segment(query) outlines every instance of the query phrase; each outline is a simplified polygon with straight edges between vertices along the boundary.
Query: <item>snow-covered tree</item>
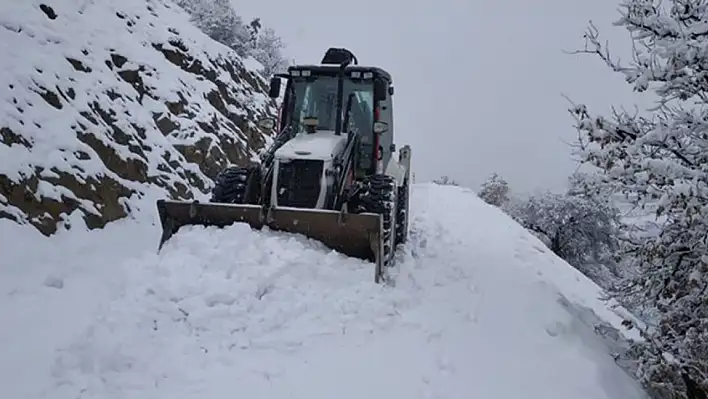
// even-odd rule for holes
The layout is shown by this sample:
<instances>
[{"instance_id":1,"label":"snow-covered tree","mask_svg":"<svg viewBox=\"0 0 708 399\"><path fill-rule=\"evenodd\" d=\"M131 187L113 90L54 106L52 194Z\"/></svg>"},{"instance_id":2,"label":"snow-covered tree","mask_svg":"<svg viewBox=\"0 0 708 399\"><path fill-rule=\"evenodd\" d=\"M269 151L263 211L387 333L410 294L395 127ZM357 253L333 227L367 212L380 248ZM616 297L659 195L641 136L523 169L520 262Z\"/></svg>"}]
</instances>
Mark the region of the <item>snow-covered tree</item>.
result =
<instances>
[{"instance_id":1,"label":"snow-covered tree","mask_svg":"<svg viewBox=\"0 0 708 399\"><path fill-rule=\"evenodd\" d=\"M618 210L606 201L599 201L594 198L545 192L547 193L530 197L526 202L515 208L511 216L541 239L554 253L594 280L599 279L603 282L615 275L615 252L618 248L618 230L620 223Z\"/></svg>"},{"instance_id":2,"label":"snow-covered tree","mask_svg":"<svg viewBox=\"0 0 708 399\"><path fill-rule=\"evenodd\" d=\"M445 175L437 179L433 180L433 183L440 185L446 185L459 186L459 183L449 177L450 176Z\"/></svg>"},{"instance_id":3,"label":"snow-covered tree","mask_svg":"<svg viewBox=\"0 0 708 399\"><path fill-rule=\"evenodd\" d=\"M257 43L257 38L261 28L262 28L262 24L259 18L255 18L248 24L247 28L249 35L249 39L247 43L250 48L255 48Z\"/></svg>"},{"instance_id":4,"label":"snow-covered tree","mask_svg":"<svg viewBox=\"0 0 708 399\"><path fill-rule=\"evenodd\" d=\"M573 196L577 196L596 199L602 201L602 200L611 201L613 196L615 193L613 186L612 181L605 176L598 173L584 172L577 171L568 178L568 187L567 194Z\"/></svg>"},{"instance_id":5,"label":"snow-covered tree","mask_svg":"<svg viewBox=\"0 0 708 399\"><path fill-rule=\"evenodd\" d=\"M270 28L261 29L260 21L257 25L251 24L251 35L253 35L250 41L252 56L263 65L262 74L268 77L276 73L285 72L290 63L283 55L283 50L285 49L285 45L280 37L276 35L274 30Z\"/></svg>"},{"instance_id":6,"label":"snow-covered tree","mask_svg":"<svg viewBox=\"0 0 708 399\"><path fill-rule=\"evenodd\" d=\"M260 18L256 18L246 25L228 0L173 0L177 4L190 14L193 22L197 27L214 40L219 42L231 48L243 57L252 56L264 66L260 72L263 76L270 77L273 73L282 72L286 69L290 62L284 58L283 52L285 45L281 39L272 28L264 28Z\"/></svg>"},{"instance_id":7,"label":"snow-covered tree","mask_svg":"<svg viewBox=\"0 0 708 399\"><path fill-rule=\"evenodd\" d=\"M651 88L660 98L659 104L646 115L615 111L611 118L592 115L585 105L574 105L571 110L580 134L580 154L583 160L604 170L618 188L639 204L658 200L657 216L664 218L659 234L640 243L636 249L643 271L631 286L640 289L646 302L658 311L657 326L644 332L647 341L633 345L632 351L639 363L639 378L655 397L701 399L708 397L708 56L708 0L673 0L662 3L650 0L624 0L619 24L631 32L635 43L633 62L626 66L612 59L608 50L600 41L597 30L591 25L586 34L586 52L598 55L615 71L622 73L636 91L643 92Z\"/></svg>"},{"instance_id":8,"label":"snow-covered tree","mask_svg":"<svg viewBox=\"0 0 708 399\"><path fill-rule=\"evenodd\" d=\"M483 200L489 204L499 207L506 203L509 199L509 186L507 182L496 173L493 173L481 186L478 196Z\"/></svg>"},{"instance_id":9,"label":"snow-covered tree","mask_svg":"<svg viewBox=\"0 0 708 399\"><path fill-rule=\"evenodd\" d=\"M239 55L244 56L248 55L247 45L249 38L249 31L242 19L235 11L229 0L175 0L176 3L191 15L193 23L212 39L234 49Z\"/></svg>"}]
</instances>

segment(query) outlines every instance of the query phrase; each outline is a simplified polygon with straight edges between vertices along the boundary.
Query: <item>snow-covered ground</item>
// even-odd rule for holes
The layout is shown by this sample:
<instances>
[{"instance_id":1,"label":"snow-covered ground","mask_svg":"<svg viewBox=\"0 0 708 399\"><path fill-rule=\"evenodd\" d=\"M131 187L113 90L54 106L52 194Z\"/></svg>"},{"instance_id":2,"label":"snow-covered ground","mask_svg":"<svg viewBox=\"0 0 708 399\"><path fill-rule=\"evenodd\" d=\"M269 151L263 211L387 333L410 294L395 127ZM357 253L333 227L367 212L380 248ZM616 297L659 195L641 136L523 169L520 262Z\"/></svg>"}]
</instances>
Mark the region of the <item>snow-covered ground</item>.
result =
<instances>
[{"instance_id":1,"label":"snow-covered ground","mask_svg":"<svg viewBox=\"0 0 708 399\"><path fill-rule=\"evenodd\" d=\"M101 231L64 233L50 240L6 221L0 221L3 250L0 271L0 383L3 398L146 398L214 399L225 398L460 398L627 399L643 397L635 382L614 363L607 344L611 341L596 334L593 323L601 319L633 338L632 332L622 330L619 313L598 299L599 288L544 247L541 242L470 191L456 187L423 184L413 186L411 240L400 252L395 288L373 284L373 264L339 255L306 238L281 233L255 232L240 224L223 230L198 228L184 229L156 254L159 229L151 220L118 222Z\"/></svg>"}]
</instances>

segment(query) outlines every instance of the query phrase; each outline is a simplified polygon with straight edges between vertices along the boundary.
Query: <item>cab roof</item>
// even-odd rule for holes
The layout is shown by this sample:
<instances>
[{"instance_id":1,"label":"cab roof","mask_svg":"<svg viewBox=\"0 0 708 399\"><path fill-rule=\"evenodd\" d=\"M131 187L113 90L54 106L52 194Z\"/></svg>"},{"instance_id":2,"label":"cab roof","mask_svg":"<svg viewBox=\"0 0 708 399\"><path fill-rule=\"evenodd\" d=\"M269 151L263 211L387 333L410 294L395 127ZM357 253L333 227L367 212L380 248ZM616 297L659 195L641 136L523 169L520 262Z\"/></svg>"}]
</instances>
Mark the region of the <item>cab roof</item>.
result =
<instances>
[{"instance_id":1,"label":"cab roof","mask_svg":"<svg viewBox=\"0 0 708 399\"><path fill-rule=\"evenodd\" d=\"M335 64L304 64L302 65L297 65L288 67L288 74L293 70L309 70L316 74L318 72L329 72L336 73L340 68L340 66ZM361 72L373 72L374 74L383 78L392 83L392 77L388 72L381 68L372 66L352 65L348 65L345 69L346 72L358 71Z\"/></svg>"}]
</instances>

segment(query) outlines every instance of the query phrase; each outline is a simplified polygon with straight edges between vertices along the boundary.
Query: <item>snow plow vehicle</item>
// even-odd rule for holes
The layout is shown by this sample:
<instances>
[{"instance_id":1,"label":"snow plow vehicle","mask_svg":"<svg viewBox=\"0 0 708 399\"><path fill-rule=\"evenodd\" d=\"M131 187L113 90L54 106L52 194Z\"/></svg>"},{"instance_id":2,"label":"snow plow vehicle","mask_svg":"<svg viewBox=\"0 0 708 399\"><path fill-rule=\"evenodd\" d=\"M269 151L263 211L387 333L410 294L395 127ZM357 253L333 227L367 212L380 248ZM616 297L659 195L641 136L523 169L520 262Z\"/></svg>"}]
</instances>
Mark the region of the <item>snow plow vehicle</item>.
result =
<instances>
[{"instance_id":1,"label":"snow plow vehicle","mask_svg":"<svg viewBox=\"0 0 708 399\"><path fill-rule=\"evenodd\" d=\"M276 75L270 80L269 96L274 99L280 96L282 79L286 84L279 118L265 118L258 121L260 127L278 132L272 145L260 155L260 163L248 166L228 166L217 175L209 202L158 200L157 205L163 231L159 248L184 225L195 225L224 227L236 223L247 223L254 229L269 228L273 230L301 234L319 241L328 247L346 255L372 261L375 265L374 279L377 283L386 280L386 269L394 263L395 248L406 241L408 233L411 150L407 145L397 150L393 140L393 89L391 75L379 67L359 66L355 55L343 48L329 48L320 64L291 66L286 73Z\"/></svg>"}]
</instances>

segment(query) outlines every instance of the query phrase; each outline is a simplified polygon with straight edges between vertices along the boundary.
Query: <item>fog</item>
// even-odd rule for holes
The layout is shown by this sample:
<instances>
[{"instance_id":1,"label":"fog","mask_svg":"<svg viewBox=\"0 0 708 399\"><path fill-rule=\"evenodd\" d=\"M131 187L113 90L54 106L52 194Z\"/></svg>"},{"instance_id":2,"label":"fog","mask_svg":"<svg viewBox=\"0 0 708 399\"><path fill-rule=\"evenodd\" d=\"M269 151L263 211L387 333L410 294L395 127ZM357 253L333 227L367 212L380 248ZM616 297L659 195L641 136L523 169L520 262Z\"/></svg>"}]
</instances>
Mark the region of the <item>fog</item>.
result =
<instances>
[{"instance_id":1,"label":"fog","mask_svg":"<svg viewBox=\"0 0 708 399\"><path fill-rule=\"evenodd\" d=\"M620 16L617 1L599 0L495 0L440 0L436 1L406 0L336 2L321 0L260 0L256 1L232 0L236 10L247 20L257 15L266 26L274 28L287 44L287 56L301 63L318 63L328 47L346 47L356 55L360 63L381 66L393 75L395 89L394 104L396 145L412 145L415 179L420 182L446 175L462 184L476 189L492 172L497 172L507 180L514 191L521 193L544 189L559 190L564 188L568 177L578 166L571 156L570 145L577 137L564 95L608 115L612 105L633 107L637 98L622 76L611 71L597 56L567 54L584 46L583 35L591 19L610 44L613 54L625 61L631 60L631 42L627 30L612 25Z\"/></svg>"}]
</instances>

